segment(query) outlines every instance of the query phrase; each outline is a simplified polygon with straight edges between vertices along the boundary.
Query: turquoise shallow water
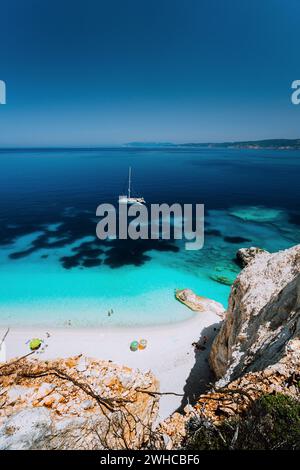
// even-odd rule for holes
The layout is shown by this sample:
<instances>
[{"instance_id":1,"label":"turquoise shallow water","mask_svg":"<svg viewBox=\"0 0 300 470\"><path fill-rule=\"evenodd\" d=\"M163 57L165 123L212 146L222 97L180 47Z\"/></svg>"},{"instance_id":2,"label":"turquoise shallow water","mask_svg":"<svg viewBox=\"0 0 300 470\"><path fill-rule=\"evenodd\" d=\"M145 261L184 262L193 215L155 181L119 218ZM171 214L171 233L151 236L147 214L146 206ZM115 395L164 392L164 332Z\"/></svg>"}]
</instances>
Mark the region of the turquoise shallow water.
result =
<instances>
[{"instance_id":1,"label":"turquoise shallow water","mask_svg":"<svg viewBox=\"0 0 300 470\"><path fill-rule=\"evenodd\" d=\"M92 326L98 324L117 325L140 324L156 324L180 321L191 317L191 312L174 299L174 288L187 286L211 297L227 300L228 287L220 284L214 285L205 274L192 269L184 254L159 254L149 251L152 260L139 267L125 266L116 271L107 266L96 269L75 269L67 271L57 263L58 249L42 261L38 252L30 256L30 261L22 259L13 263L1 262L0 275L1 279L5 279L5 289L1 288L1 301L0 312L1 322L7 324L17 324L21 321L23 325L42 324L63 326L70 322L75 326ZM30 242L27 236L17 242L23 245ZM110 318L107 313L111 308L115 311ZM1 253L4 258L7 253ZM63 248L63 254L67 254Z\"/></svg>"},{"instance_id":2,"label":"turquoise shallow water","mask_svg":"<svg viewBox=\"0 0 300 470\"><path fill-rule=\"evenodd\" d=\"M225 276L231 282L239 272L234 253L242 246L259 246L273 252L299 243L300 235L298 204L300 189L292 184L299 178L300 156L295 152L283 152L237 151L193 150L180 152L106 149L100 151L4 152L0 155L3 171L0 177L0 218L1 222L0 243L0 324L10 326L46 325L51 326L146 325L179 322L190 317L193 313L174 299L175 288L189 287L199 294L227 304L230 287L217 281L217 276ZM204 202L206 230L204 248L199 251L185 251L182 242L173 242L169 244L125 245L112 240L101 244L95 237L95 209L100 202L114 202L124 184L128 164L133 165L136 184L148 202ZM110 308L114 314L108 316Z\"/></svg>"}]
</instances>

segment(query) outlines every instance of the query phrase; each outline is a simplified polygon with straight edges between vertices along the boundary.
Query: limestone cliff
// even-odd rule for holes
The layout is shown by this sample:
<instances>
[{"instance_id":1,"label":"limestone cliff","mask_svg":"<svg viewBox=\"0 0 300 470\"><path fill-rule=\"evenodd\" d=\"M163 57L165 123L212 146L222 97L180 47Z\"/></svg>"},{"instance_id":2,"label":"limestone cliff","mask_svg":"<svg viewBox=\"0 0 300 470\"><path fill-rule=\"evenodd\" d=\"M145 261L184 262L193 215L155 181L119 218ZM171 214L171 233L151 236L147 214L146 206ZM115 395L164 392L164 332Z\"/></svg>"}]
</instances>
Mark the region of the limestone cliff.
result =
<instances>
[{"instance_id":1,"label":"limestone cliff","mask_svg":"<svg viewBox=\"0 0 300 470\"><path fill-rule=\"evenodd\" d=\"M244 414L254 401L264 394L283 394L299 400L300 362L300 244L290 249L273 254L254 248L242 251L245 267L232 286L228 309L221 329L213 343L210 355L210 364L218 380L207 393L200 396L194 407L186 406L184 414L175 413L160 425L160 431L168 443L168 449L180 448L186 438L188 430L195 421L203 419L206 427L217 426L225 419Z\"/></svg>"},{"instance_id":2,"label":"limestone cliff","mask_svg":"<svg viewBox=\"0 0 300 470\"><path fill-rule=\"evenodd\" d=\"M143 447L151 438L153 424L156 418L158 409L158 401L152 393L158 389L158 382L150 372L143 373L124 366L119 366L109 361L100 361L78 356L73 358L45 361L23 359L17 362L11 361L0 366L0 449L121 449L126 448L135 449Z\"/></svg>"},{"instance_id":3,"label":"limestone cliff","mask_svg":"<svg viewBox=\"0 0 300 470\"><path fill-rule=\"evenodd\" d=\"M300 356L300 244L287 250L272 254L265 252L257 253L253 260L242 271L232 286L227 313L221 329L213 344L210 356L210 364L219 381L217 385L222 386L251 371L261 371L272 365L279 368L286 367L291 368L299 364Z\"/></svg>"}]
</instances>

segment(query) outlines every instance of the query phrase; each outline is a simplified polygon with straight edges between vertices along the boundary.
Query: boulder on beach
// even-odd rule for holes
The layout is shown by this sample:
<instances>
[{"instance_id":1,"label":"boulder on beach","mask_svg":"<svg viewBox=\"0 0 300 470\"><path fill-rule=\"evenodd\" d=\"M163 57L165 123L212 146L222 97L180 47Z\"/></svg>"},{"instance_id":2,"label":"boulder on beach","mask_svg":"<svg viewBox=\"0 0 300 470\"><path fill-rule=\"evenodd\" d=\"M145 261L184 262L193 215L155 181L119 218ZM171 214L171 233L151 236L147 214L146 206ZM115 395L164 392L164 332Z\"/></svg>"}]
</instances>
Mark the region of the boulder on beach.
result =
<instances>
[{"instance_id":1,"label":"boulder on beach","mask_svg":"<svg viewBox=\"0 0 300 470\"><path fill-rule=\"evenodd\" d=\"M175 296L177 300L178 300L189 308L194 311L201 312L212 312L222 317L223 317L225 310L222 304L213 300L209 299L205 297L199 296L190 289L177 289L175 292Z\"/></svg>"}]
</instances>

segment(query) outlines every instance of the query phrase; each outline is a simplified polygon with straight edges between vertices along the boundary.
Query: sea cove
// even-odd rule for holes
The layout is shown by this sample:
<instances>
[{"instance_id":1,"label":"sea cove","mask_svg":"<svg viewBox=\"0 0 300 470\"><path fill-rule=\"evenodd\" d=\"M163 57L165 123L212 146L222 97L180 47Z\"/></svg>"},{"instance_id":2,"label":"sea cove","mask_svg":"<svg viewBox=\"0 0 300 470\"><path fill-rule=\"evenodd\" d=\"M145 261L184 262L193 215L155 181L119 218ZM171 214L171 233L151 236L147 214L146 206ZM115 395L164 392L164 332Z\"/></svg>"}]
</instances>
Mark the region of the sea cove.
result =
<instances>
[{"instance_id":1,"label":"sea cove","mask_svg":"<svg viewBox=\"0 0 300 470\"><path fill-rule=\"evenodd\" d=\"M99 149L15 150L2 150L0 154L1 169L0 180L0 217L1 221L0 244L0 323L4 326L87 327L102 326L140 326L176 323L192 318L194 314L174 298L175 289L190 288L199 295L214 299L226 306L231 284L240 270L235 258L237 250L244 246L258 246L269 251L287 248L298 242L300 230L299 199L300 152L296 151L229 149L164 149L103 148ZM95 210L99 203L115 204L125 185L129 165L133 168L134 184L137 192L142 193L149 204L173 203L194 204L200 201L205 204L205 228L204 247L198 251L186 251L182 240L99 240L95 233L97 221Z\"/></svg>"}]
</instances>

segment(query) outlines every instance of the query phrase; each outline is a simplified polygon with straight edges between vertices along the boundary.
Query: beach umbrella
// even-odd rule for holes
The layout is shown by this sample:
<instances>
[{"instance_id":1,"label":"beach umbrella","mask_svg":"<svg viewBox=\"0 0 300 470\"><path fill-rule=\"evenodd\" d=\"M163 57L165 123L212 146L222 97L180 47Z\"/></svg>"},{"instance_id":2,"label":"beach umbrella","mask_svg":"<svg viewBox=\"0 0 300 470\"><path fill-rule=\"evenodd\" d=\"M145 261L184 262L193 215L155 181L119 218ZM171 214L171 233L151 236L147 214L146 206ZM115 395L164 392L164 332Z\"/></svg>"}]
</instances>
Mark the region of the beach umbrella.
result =
<instances>
[{"instance_id":1,"label":"beach umbrella","mask_svg":"<svg viewBox=\"0 0 300 470\"><path fill-rule=\"evenodd\" d=\"M147 340L145 339L141 339L139 342L138 348L141 350L144 350L147 346Z\"/></svg>"},{"instance_id":2,"label":"beach umbrella","mask_svg":"<svg viewBox=\"0 0 300 470\"><path fill-rule=\"evenodd\" d=\"M30 342L29 346L32 351L34 351L40 348L41 344L42 344L42 340L37 338L33 338Z\"/></svg>"},{"instance_id":3,"label":"beach umbrella","mask_svg":"<svg viewBox=\"0 0 300 470\"><path fill-rule=\"evenodd\" d=\"M138 341L132 341L130 345L130 350L133 351L137 351L139 346L139 345Z\"/></svg>"}]
</instances>

